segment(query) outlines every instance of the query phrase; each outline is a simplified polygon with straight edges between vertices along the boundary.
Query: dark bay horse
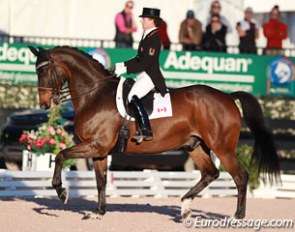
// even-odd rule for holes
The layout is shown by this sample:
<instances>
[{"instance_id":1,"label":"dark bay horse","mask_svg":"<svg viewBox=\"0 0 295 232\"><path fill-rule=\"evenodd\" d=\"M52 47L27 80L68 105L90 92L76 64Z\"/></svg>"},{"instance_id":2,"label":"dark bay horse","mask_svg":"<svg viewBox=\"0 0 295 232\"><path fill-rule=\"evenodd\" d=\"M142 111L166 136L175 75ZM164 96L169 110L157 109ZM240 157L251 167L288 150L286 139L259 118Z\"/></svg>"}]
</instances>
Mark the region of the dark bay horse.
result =
<instances>
[{"instance_id":1,"label":"dark bay horse","mask_svg":"<svg viewBox=\"0 0 295 232\"><path fill-rule=\"evenodd\" d=\"M237 208L235 214L236 219L245 217L248 174L239 162L236 156L236 149L239 139L241 124L241 114L235 103L235 98L240 100L246 123L254 135L255 141L253 157L257 166L259 173L267 173L270 180L278 180L280 172L278 158L272 137L265 126L262 110L257 100L251 95L245 92L238 92L227 94L213 88L202 85L195 85L187 87L170 90L173 112L173 117L150 120L154 135L153 141L145 141L138 145L128 140L126 152L134 154L149 153L158 153L183 147L187 150L192 159L198 167L202 175L201 180L181 198L182 204L181 214L184 218L191 214L190 203L197 195L202 190L219 176L219 172L215 166L210 156L210 150L214 152L233 179L237 187L238 193ZM63 161L72 158L93 158L98 190L98 213L102 215L106 213L106 184L107 156L115 146L118 139L119 131L123 121L116 108L115 97L119 79L90 56L83 52L69 47L56 47L48 50L30 47L31 51L37 56L36 69L38 76L38 85L40 108L47 109L51 107L52 101L59 103L63 85L67 83L74 107L75 113L75 131L81 143L60 152L56 157L56 162L52 184L61 200L66 204L68 197L66 189L62 187L61 175ZM130 128L130 134L135 134L135 124L131 121Z\"/></svg>"}]
</instances>

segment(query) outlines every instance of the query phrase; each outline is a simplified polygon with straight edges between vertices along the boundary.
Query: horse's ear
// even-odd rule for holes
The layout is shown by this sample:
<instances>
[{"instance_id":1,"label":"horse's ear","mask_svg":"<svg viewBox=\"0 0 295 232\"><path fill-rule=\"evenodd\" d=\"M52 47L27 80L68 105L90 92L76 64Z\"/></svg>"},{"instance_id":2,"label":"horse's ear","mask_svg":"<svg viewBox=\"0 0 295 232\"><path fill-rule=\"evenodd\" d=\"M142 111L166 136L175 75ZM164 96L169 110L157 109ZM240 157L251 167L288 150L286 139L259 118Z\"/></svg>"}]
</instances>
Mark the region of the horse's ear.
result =
<instances>
[{"instance_id":1,"label":"horse's ear","mask_svg":"<svg viewBox=\"0 0 295 232\"><path fill-rule=\"evenodd\" d=\"M38 47L40 53L41 52L45 52L47 50L41 47Z\"/></svg>"},{"instance_id":2,"label":"horse's ear","mask_svg":"<svg viewBox=\"0 0 295 232\"><path fill-rule=\"evenodd\" d=\"M46 60L50 59L49 51L48 50L41 47L38 47L39 51L39 55L42 59Z\"/></svg>"},{"instance_id":3,"label":"horse's ear","mask_svg":"<svg viewBox=\"0 0 295 232\"><path fill-rule=\"evenodd\" d=\"M34 55L38 57L40 55L37 49L32 46L28 46L30 50Z\"/></svg>"}]
</instances>

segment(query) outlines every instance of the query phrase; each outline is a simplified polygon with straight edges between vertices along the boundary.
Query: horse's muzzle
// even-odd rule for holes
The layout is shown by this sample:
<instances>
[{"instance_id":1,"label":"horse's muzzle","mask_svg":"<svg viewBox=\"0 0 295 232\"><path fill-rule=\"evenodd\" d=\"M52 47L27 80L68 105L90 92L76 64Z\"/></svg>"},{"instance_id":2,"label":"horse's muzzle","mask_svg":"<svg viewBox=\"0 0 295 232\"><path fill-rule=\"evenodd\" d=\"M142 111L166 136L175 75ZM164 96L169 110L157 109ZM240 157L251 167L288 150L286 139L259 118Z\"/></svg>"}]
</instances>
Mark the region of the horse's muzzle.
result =
<instances>
[{"instance_id":1,"label":"horse's muzzle","mask_svg":"<svg viewBox=\"0 0 295 232\"><path fill-rule=\"evenodd\" d=\"M50 107L50 105L46 104L41 104L40 107L42 109L49 109Z\"/></svg>"}]
</instances>

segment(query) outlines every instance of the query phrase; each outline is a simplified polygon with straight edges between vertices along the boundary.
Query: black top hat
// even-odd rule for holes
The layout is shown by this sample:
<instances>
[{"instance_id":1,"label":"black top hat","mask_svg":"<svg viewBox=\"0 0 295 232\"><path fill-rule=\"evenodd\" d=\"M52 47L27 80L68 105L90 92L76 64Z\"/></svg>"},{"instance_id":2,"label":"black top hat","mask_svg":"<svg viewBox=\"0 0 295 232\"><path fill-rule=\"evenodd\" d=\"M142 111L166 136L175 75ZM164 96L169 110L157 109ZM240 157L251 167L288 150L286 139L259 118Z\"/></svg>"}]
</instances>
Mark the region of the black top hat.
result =
<instances>
[{"instance_id":1,"label":"black top hat","mask_svg":"<svg viewBox=\"0 0 295 232\"><path fill-rule=\"evenodd\" d=\"M143 8L143 10L142 15L138 16L141 17L156 18L161 19L160 16L160 11L159 9L151 8Z\"/></svg>"}]
</instances>

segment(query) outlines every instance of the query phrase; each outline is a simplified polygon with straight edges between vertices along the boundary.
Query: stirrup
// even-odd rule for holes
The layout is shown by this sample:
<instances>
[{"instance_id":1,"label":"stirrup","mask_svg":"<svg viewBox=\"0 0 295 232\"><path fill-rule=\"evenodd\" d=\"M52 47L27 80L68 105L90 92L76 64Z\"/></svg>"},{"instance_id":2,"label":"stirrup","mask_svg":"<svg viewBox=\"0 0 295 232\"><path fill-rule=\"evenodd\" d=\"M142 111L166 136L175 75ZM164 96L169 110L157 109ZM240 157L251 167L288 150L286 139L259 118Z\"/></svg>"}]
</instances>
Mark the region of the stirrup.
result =
<instances>
[{"instance_id":1,"label":"stirrup","mask_svg":"<svg viewBox=\"0 0 295 232\"><path fill-rule=\"evenodd\" d=\"M137 144L141 143L144 139L144 137L140 132L136 131L137 132L133 135L131 140L136 142Z\"/></svg>"},{"instance_id":2,"label":"stirrup","mask_svg":"<svg viewBox=\"0 0 295 232\"><path fill-rule=\"evenodd\" d=\"M153 139L153 135L151 133L147 135L143 135L143 134L137 131L137 132L133 135L131 140L136 142L138 144L142 142L143 141L149 141Z\"/></svg>"}]
</instances>

